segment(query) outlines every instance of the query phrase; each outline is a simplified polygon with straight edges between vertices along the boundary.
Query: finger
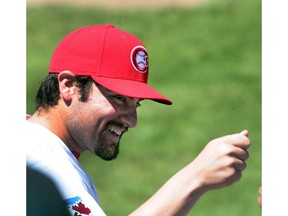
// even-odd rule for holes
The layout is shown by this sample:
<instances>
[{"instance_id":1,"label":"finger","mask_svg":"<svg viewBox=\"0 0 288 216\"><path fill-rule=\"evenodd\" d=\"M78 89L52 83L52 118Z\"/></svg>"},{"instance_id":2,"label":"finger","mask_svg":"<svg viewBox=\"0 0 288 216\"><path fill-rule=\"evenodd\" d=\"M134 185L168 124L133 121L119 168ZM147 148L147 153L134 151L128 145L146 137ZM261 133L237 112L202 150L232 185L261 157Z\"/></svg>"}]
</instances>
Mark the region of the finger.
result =
<instances>
[{"instance_id":1,"label":"finger","mask_svg":"<svg viewBox=\"0 0 288 216\"><path fill-rule=\"evenodd\" d=\"M226 143L230 143L235 146L243 149L248 149L250 145L250 139L246 136L247 134L244 130L243 132L236 134L229 135L225 137L224 136L225 140Z\"/></svg>"},{"instance_id":2,"label":"finger","mask_svg":"<svg viewBox=\"0 0 288 216\"><path fill-rule=\"evenodd\" d=\"M242 176L242 172L239 170L233 168L233 174L230 179L231 183L238 181Z\"/></svg>"},{"instance_id":3,"label":"finger","mask_svg":"<svg viewBox=\"0 0 288 216\"><path fill-rule=\"evenodd\" d=\"M238 147L234 149L234 152L230 154L230 155L235 157L241 160L245 160L244 161L248 159L249 157L249 153L246 149L238 148Z\"/></svg>"},{"instance_id":4,"label":"finger","mask_svg":"<svg viewBox=\"0 0 288 216\"><path fill-rule=\"evenodd\" d=\"M242 172L246 167L246 162L239 159L236 159L233 165L234 168L238 171Z\"/></svg>"},{"instance_id":5,"label":"finger","mask_svg":"<svg viewBox=\"0 0 288 216\"><path fill-rule=\"evenodd\" d=\"M239 134L241 134L247 137L249 136L249 134L248 130L244 130Z\"/></svg>"}]
</instances>

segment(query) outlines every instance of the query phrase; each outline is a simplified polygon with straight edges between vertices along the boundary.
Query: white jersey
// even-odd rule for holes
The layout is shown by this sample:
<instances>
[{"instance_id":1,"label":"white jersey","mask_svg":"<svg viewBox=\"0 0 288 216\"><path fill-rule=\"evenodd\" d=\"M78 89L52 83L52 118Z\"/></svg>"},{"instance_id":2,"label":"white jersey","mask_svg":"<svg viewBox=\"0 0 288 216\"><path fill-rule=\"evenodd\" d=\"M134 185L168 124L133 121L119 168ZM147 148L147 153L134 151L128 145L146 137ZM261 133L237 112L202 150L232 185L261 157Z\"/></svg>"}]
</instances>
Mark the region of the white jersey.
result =
<instances>
[{"instance_id":1,"label":"white jersey","mask_svg":"<svg viewBox=\"0 0 288 216\"><path fill-rule=\"evenodd\" d=\"M73 154L60 138L44 127L40 125L27 121L26 124L25 143L27 151L26 153L27 159L27 166L32 169L34 169L42 173L51 179L55 184L63 198L71 215L84 216L105 216L105 214L100 207L96 189L90 177Z\"/></svg>"}]
</instances>

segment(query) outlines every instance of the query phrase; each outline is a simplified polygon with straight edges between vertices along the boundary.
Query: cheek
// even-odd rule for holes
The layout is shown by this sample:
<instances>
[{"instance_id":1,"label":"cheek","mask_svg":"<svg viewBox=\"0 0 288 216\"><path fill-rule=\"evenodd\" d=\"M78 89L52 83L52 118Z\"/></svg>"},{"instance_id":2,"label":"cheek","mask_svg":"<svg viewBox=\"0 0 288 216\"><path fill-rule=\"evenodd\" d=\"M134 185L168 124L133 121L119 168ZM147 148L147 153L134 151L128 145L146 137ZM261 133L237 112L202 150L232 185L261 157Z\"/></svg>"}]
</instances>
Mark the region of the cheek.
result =
<instances>
[{"instance_id":1,"label":"cheek","mask_svg":"<svg viewBox=\"0 0 288 216\"><path fill-rule=\"evenodd\" d=\"M117 113L114 107L106 100L104 101L98 101L98 103L95 103L94 107L93 108L94 112L98 114L98 115L105 116L111 116L111 117L116 115Z\"/></svg>"},{"instance_id":2,"label":"cheek","mask_svg":"<svg viewBox=\"0 0 288 216\"><path fill-rule=\"evenodd\" d=\"M76 115L81 120L80 124L86 124L86 126L92 126L90 127L99 126L103 126L117 116L117 112L107 99L98 95L97 97L92 95L91 95L87 102L80 102L79 100L77 104L75 104L74 115L74 119Z\"/></svg>"}]
</instances>

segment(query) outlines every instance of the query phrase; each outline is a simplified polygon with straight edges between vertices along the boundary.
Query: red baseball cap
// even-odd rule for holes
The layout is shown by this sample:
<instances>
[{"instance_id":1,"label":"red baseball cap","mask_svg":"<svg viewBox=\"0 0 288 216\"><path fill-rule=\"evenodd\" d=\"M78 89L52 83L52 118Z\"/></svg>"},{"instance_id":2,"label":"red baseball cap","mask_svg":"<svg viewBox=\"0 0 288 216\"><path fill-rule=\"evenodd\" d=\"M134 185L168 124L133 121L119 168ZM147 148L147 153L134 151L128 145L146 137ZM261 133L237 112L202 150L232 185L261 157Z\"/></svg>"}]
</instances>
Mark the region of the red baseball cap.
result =
<instances>
[{"instance_id":1,"label":"red baseball cap","mask_svg":"<svg viewBox=\"0 0 288 216\"><path fill-rule=\"evenodd\" d=\"M147 84L149 69L148 54L142 42L132 34L116 28L110 24L105 24L101 25L95 25L83 27L75 30L70 33L59 43L54 52L50 62L49 73L59 73L67 69L77 75L86 76L91 76L95 82L112 91L122 95L134 98L149 99L164 104L171 105L173 102L161 94Z\"/></svg>"}]
</instances>

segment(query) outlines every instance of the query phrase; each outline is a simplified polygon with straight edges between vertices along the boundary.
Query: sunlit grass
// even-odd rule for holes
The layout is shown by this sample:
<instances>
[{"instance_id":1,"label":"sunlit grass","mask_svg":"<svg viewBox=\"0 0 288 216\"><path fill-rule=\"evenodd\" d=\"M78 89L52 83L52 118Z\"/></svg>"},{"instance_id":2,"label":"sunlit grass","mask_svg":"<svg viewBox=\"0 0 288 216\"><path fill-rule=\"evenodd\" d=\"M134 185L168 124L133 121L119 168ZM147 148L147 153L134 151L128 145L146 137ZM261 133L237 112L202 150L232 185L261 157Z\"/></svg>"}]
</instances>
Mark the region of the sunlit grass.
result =
<instances>
[{"instance_id":1,"label":"sunlit grass","mask_svg":"<svg viewBox=\"0 0 288 216\"><path fill-rule=\"evenodd\" d=\"M120 156L115 162L105 162L88 152L82 155L80 160L93 179L98 191L102 207L108 215L126 215L141 204L151 195L172 175L192 160L210 140L220 136L248 129L252 143L248 165L240 182L228 188L207 193L194 208L190 215L204 216L211 215L216 216L231 215L236 216L251 215L256 216L262 214L257 204L258 189L261 183L261 20L260 1L214 1L213 5L209 5L198 8L173 9L142 11L111 11L95 8L49 7L27 9L27 112L32 115L34 108L34 97L41 80L46 76L51 55L56 45L64 35L78 27L101 23L111 23L134 34L142 39L149 52L150 70L150 84L174 101L174 105L166 106L145 100L139 110L139 119L138 126L123 137Z\"/></svg>"}]
</instances>

